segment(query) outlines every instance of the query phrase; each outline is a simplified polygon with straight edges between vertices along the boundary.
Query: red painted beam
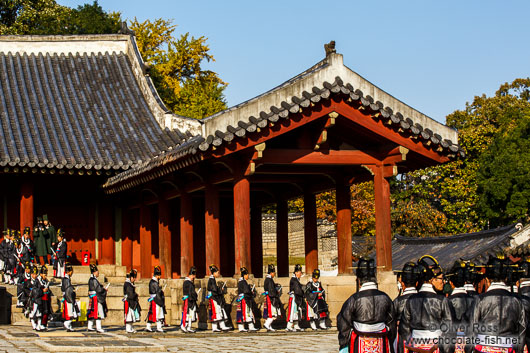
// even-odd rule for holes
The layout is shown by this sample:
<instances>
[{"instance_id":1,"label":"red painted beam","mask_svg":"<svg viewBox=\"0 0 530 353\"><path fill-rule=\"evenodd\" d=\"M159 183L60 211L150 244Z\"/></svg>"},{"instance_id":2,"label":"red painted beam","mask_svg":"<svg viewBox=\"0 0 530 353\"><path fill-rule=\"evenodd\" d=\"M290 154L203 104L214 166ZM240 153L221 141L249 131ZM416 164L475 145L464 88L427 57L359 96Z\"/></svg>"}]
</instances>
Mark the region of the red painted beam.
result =
<instances>
[{"instance_id":1,"label":"red painted beam","mask_svg":"<svg viewBox=\"0 0 530 353\"><path fill-rule=\"evenodd\" d=\"M33 184L28 181L24 181L21 186L20 211L20 227L21 233L25 227L30 227L30 236L33 240L33 225L34 213Z\"/></svg>"},{"instance_id":2,"label":"red painted beam","mask_svg":"<svg viewBox=\"0 0 530 353\"><path fill-rule=\"evenodd\" d=\"M180 195L180 229L181 251L181 275L186 275L194 262L193 253L193 217L191 196L185 192Z\"/></svg>"},{"instance_id":3,"label":"red painted beam","mask_svg":"<svg viewBox=\"0 0 530 353\"><path fill-rule=\"evenodd\" d=\"M235 273L239 273L241 267L246 267L251 274L251 252L250 223L250 184L247 178L243 176L242 172L235 177L233 189L234 211L234 230L235 252Z\"/></svg>"},{"instance_id":4,"label":"red painted beam","mask_svg":"<svg viewBox=\"0 0 530 353\"><path fill-rule=\"evenodd\" d=\"M336 197L337 219L337 234L338 256L338 273L341 274L351 273L352 261L352 244L351 221L351 201L350 188L347 183L338 182L336 186Z\"/></svg>"},{"instance_id":5,"label":"red painted beam","mask_svg":"<svg viewBox=\"0 0 530 353\"><path fill-rule=\"evenodd\" d=\"M383 167L373 167L374 175L374 185L375 207L376 231L376 250L377 264L378 268L387 271L392 271L392 258L391 235L391 221L390 198L390 188L389 183L385 176L385 172Z\"/></svg>"},{"instance_id":6,"label":"red painted beam","mask_svg":"<svg viewBox=\"0 0 530 353\"><path fill-rule=\"evenodd\" d=\"M258 134L249 134L247 138L238 139L234 139L232 143L212 151L205 155L205 159L209 157L218 158L246 149L250 148L293 130L329 114L335 111L341 115L336 119L341 119L345 118L362 127L384 138L385 139L414 151L438 163L444 163L450 160L449 158L424 146L420 139L413 140L390 128L381 121L373 119L370 115L366 115L343 101L330 101L328 106L319 106L319 110L312 111L307 109L300 113L290 115L290 119L285 119L271 127L263 128Z\"/></svg>"},{"instance_id":7,"label":"red painted beam","mask_svg":"<svg viewBox=\"0 0 530 353\"><path fill-rule=\"evenodd\" d=\"M257 165L269 164L312 165L360 165L381 163L379 160L360 150L341 150L315 151L307 149L270 149L264 151L263 156L257 163Z\"/></svg>"},{"instance_id":8,"label":"red painted beam","mask_svg":"<svg viewBox=\"0 0 530 353\"><path fill-rule=\"evenodd\" d=\"M170 210L168 201L164 199L160 199L158 205L158 213L159 249L160 263L162 270L162 276L166 278L172 278L172 237L171 232L169 227L170 221Z\"/></svg>"},{"instance_id":9,"label":"red painted beam","mask_svg":"<svg viewBox=\"0 0 530 353\"><path fill-rule=\"evenodd\" d=\"M206 260L206 270L208 271L210 265L214 264L220 268L220 231L219 220L220 216L219 201L219 192L217 186L212 184L206 184L205 197L205 234Z\"/></svg>"},{"instance_id":10,"label":"red painted beam","mask_svg":"<svg viewBox=\"0 0 530 353\"><path fill-rule=\"evenodd\" d=\"M316 208L316 198L314 194L306 192L304 195L304 234L305 256L306 273L311 273L318 268L318 238Z\"/></svg>"},{"instance_id":11,"label":"red painted beam","mask_svg":"<svg viewBox=\"0 0 530 353\"><path fill-rule=\"evenodd\" d=\"M289 274L289 254L288 219L288 205L287 200L283 199L277 201L276 216L276 233L277 241L276 239L277 267L277 273L279 277L287 277Z\"/></svg>"}]
</instances>

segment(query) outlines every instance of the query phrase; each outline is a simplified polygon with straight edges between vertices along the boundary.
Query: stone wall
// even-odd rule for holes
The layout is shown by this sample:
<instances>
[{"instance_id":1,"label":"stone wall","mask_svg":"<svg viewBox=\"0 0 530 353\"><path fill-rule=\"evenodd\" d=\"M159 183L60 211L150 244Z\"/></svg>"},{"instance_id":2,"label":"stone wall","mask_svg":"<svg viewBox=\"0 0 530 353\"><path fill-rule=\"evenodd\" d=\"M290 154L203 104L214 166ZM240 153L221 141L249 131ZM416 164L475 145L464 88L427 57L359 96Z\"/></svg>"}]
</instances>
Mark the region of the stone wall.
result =
<instances>
[{"instance_id":1,"label":"stone wall","mask_svg":"<svg viewBox=\"0 0 530 353\"><path fill-rule=\"evenodd\" d=\"M322 270L330 271L336 269L337 249L337 238L333 231L335 230L335 224L329 222L325 220L318 220L317 223L318 234L319 266ZM304 243L304 218L303 213L291 213L288 218L289 240L289 257L305 258ZM276 257L276 214L263 214L262 219L263 245L263 257Z\"/></svg>"}]
</instances>

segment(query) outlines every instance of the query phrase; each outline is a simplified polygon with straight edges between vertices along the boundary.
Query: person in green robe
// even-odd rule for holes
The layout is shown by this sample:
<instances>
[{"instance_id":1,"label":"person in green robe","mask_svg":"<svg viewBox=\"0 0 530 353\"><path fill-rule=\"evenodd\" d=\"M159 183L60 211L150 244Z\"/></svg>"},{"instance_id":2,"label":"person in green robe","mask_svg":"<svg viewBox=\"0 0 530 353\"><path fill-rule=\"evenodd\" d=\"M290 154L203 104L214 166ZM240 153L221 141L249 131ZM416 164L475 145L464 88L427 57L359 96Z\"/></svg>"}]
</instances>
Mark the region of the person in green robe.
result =
<instances>
[{"instance_id":1,"label":"person in green robe","mask_svg":"<svg viewBox=\"0 0 530 353\"><path fill-rule=\"evenodd\" d=\"M44 233L45 231L42 218L38 216L37 223L34 229L34 238L35 254L35 258L38 263L42 265L48 262L47 256L48 258L48 251L46 243L46 238Z\"/></svg>"},{"instance_id":2,"label":"person in green robe","mask_svg":"<svg viewBox=\"0 0 530 353\"><path fill-rule=\"evenodd\" d=\"M55 249L57 242L57 236L55 228L50 222L47 215L43 215L43 222L45 233L46 239L46 243L47 255L51 255L48 261L49 265L53 263L49 260L53 258L53 254L52 249L56 250Z\"/></svg>"}]
</instances>

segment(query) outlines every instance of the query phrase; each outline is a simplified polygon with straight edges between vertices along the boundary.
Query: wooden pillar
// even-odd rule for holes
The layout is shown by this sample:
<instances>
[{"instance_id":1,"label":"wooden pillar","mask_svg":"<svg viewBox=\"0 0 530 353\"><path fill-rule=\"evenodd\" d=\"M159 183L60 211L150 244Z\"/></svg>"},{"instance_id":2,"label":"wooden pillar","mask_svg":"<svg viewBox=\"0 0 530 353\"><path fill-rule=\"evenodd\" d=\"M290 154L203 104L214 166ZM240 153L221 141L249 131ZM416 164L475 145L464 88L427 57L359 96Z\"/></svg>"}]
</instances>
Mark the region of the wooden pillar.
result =
<instances>
[{"instance_id":1,"label":"wooden pillar","mask_svg":"<svg viewBox=\"0 0 530 353\"><path fill-rule=\"evenodd\" d=\"M318 268L318 233L317 228L316 205L316 198L314 194L307 192L304 195L304 234L305 256L305 263L306 273L310 274L314 270Z\"/></svg>"},{"instance_id":2,"label":"wooden pillar","mask_svg":"<svg viewBox=\"0 0 530 353\"><path fill-rule=\"evenodd\" d=\"M34 217L33 212L34 205L33 194L33 184L28 181L24 181L21 186L20 211L20 227L21 233L25 227L31 227L30 236L33 240L33 221Z\"/></svg>"},{"instance_id":3,"label":"wooden pillar","mask_svg":"<svg viewBox=\"0 0 530 353\"><path fill-rule=\"evenodd\" d=\"M130 216L131 211L124 209L122 213L122 265L127 267L127 272L131 270L133 263L132 261L133 257L133 235L131 231Z\"/></svg>"},{"instance_id":4,"label":"wooden pillar","mask_svg":"<svg viewBox=\"0 0 530 353\"><path fill-rule=\"evenodd\" d=\"M140 231L141 273L142 278L150 278L152 271L152 266L151 259L152 261L151 248L151 212L148 206L142 204L140 207Z\"/></svg>"},{"instance_id":5,"label":"wooden pillar","mask_svg":"<svg viewBox=\"0 0 530 353\"><path fill-rule=\"evenodd\" d=\"M162 276L165 278L172 278L172 258L171 260L172 249L171 234L169 226L170 222L170 213L169 204L167 200L160 198L158 205L158 220L159 242L159 251L160 263L162 270Z\"/></svg>"},{"instance_id":6,"label":"wooden pillar","mask_svg":"<svg viewBox=\"0 0 530 353\"><path fill-rule=\"evenodd\" d=\"M378 166L373 168L374 174L374 187L375 207L376 229L376 251L377 265L378 269L386 271L392 271L392 256L391 233L390 187L387 179L385 178L384 173L383 166Z\"/></svg>"},{"instance_id":7,"label":"wooden pillar","mask_svg":"<svg viewBox=\"0 0 530 353\"><path fill-rule=\"evenodd\" d=\"M190 268L193 264L194 260L193 255L193 224L192 199L190 195L184 192L180 195L180 229L181 251L181 275L183 276L187 275Z\"/></svg>"},{"instance_id":8,"label":"wooden pillar","mask_svg":"<svg viewBox=\"0 0 530 353\"><path fill-rule=\"evenodd\" d=\"M285 277L289 276L289 258L288 215L288 207L287 200L278 200L277 204L276 215L276 242L277 264L277 275L280 277Z\"/></svg>"},{"instance_id":9,"label":"wooden pillar","mask_svg":"<svg viewBox=\"0 0 530 353\"><path fill-rule=\"evenodd\" d=\"M115 248L114 234L113 216L114 218L113 210L110 204L106 203L100 203L100 210L98 218L99 223L98 230L99 230L98 235L100 249L99 254L99 264L114 264Z\"/></svg>"},{"instance_id":10,"label":"wooden pillar","mask_svg":"<svg viewBox=\"0 0 530 353\"><path fill-rule=\"evenodd\" d=\"M233 189L234 201L234 230L235 252L235 274L239 273L241 267L246 267L250 273L252 273L251 262L251 258L250 219L250 185L249 180L242 174L235 177Z\"/></svg>"},{"instance_id":11,"label":"wooden pillar","mask_svg":"<svg viewBox=\"0 0 530 353\"><path fill-rule=\"evenodd\" d=\"M251 214L250 218L251 224L251 238L252 266L254 275L257 279L263 277L263 252L262 219L262 210L261 206L255 206L255 205L251 207Z\"/></svg>"},{"instance_id":12,"label":"wooden pillar","mask_svg":"<svg viewBox=\"0 0 530 353\"><path fill-rule=\"evenodd\" d=\"M337 235L338 257L338 274L347 274L351 273L352 261L352 244L351 221L351 199L350 188L348 184L344 182L338 182L336 185L336 197L337 219Z\"/></svg>"},{"instance_id":13,"label":"wooden pillar","mask_svg":"<svg viewBox=\"0 0 530 353\"><path fill-rule=\"evenodd\" d=\"M205 240L206 256L205 260L207 273L208 273L210 264L214 264L221 269L220 260L220 246L219 203L219 193L216 185L208 183L205 189Z\"/></svg>"}]
</instances>

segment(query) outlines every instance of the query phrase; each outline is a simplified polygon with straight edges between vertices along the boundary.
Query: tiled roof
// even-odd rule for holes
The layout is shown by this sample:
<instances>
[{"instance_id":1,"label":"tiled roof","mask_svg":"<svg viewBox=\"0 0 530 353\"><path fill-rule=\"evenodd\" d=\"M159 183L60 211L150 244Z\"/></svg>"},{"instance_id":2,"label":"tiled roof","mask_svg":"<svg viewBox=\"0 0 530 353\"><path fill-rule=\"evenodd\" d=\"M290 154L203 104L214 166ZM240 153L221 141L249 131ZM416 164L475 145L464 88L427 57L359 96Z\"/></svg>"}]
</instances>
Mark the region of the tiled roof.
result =
<instances>
[{"instance_id":1,"label":"tiled roof","mask_svg":"<svg viewBox=\"0 0 530 353\"><path fill-rule=\"evenodd\" d=\"M124 52L86 53L47 53L44 47L40 52L6 51L4 41L0 46L0 165L5 169L22 167L35 168L86 170L125 170L138 165L182 143L189 137L177 130L162 129L156 119L134 75L130 57Z\"/></svg>"},{"instance_id":2,"label":"tiled roof","mask_svg":"<svg viewBox=\"0 0 530 353\"><path fill-rule=\"evenodd\" d=\"M510 246L511 237L517 230L514 225L510 225L504 227L473 233L450 236L423 238L419 238L405 237L397 235L392 243L393 261L393 270L401 269L406 262L417 260L420 256L428 254L434 256L439 262L443 269L447 269L452 267L455 261L460 259L467 260L471 260L478 264L485 264L490 256L504 250Z\"/></svg>"},{"instance_id":3,"label":"tiled roof","mask_svg":"<svg viewBox=\"0 0 530 353\"><path fill-rule=\"evenodd\" d=\"M186 159L189 155L207 151L213 147L217 148L223 144L229 143L238 138L245 138L249 135L257 132L282 119L289 119L291 115L299 113L300 109L316 105L330 99L334 96L339 96L352 105L359 103L365 109L372 113L365 118L382 120L388 129L420 139L432 149L454 158L459 155L463 157L464 153L457 144L439 135L417 123L397 112L393 112L391 108L385 106L379 101L375 102L370 95L365 95L358 89L354 89L351 84L345 84L339 76L333 83L325 82L319 87L314 86L310 92L304 91L298 95L290 97L290 102L284 101L279 102L277 106L271 106L269 111L261 111L257 117L251 116L244 120L239 121L236 126L228 125L225 131L216 130L214 135L202 136L196 136L191 144L185 150L178 148L161 155L133 169L117 175L109 179L104 186L109 191L114 192L130 188L174 171L191 163L180 162L176 167L173 162ZM133 180L133 176L144 175L141 179ZM148 173L157 168L156 175Z\"/></svg>"}]
</instances>

